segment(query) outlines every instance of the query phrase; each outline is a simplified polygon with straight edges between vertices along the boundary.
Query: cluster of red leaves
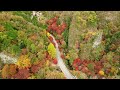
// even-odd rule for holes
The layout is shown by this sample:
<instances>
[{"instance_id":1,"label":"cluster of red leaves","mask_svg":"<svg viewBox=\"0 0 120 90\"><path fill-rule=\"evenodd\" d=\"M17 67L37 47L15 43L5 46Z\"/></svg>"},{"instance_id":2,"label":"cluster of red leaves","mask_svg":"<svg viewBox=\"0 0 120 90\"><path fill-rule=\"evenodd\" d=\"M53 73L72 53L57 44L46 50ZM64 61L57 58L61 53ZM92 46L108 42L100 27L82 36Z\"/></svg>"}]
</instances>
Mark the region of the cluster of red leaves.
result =
<instances>
[{"instance_id":1,"label":"cluster of red leaves","mask_svg":"<svg viewBox=\"0 0 120 90\"><path fill-rule=\"evenodd\" d=\"M50 32L51 30L55 32L60 35L61 35L63 31L64 31L67 26L66 23L62 23L61 25L57 25L58 16L55 17L47 21L48 27L47 31Z\"/></svg>"},{"instance_id":2,"label":"cluster of red leaves","mask_svg":"<svg viewBox=\"0 0 120 90\"><path fill-rule=\"evenodd\" d=\"M61 58L64 59L65 59L65 58L64 54L61 54Z\"/></svg>"},{"instance_id":3,"label":"cluster of red leaves","mask_svg":"<svg viewBox=\"0 0 120 90\"><path fill-rule=\"evenodd\" d=\"M48 38L52 44L56 47L55 42L54 44L53 39L50 35Z\"/></svg>"},{"instance_id":4,"label":"cluster of red leaves","mask_svg":"<svg viewBox=\"0 0 120 90\"><path fill-rule=\"evenodd\" d=\"M33 73L37 73L39 71L40 65L39 64L37 65L33 65L31 68L31 72Z\"/></svg>"},{"instance_id":5,"label":"cluster of red leaves","mask_svg":"<svg viewBox=\"0 0 120 90\"><path fill-rule=\"evenodd\" d=\"M99 61L94 61L96 62L89 60L81 60L78 58L74 60L72 65L75 69L75 70L84 72L85 73L88 75L91 75L92 73L93 72L89 70L88 65L89 64L93 64L94 70L94 71L97 75L98 73L103 67L103 62Z\"/></svg>"},{"instance_id":6,"label":"cluster of red leaves","mask_svg":"<svg viewBox=\"0 0 120 90\"><path fill-rule=\"evenodd\" d=\"M46 52L46 60L51 60L51 57L47 51Z\"/></svg>"},{"instance_id":7,"label":"cluster of red leaves","mask_svg":"<svg viewBox=\"0 0 120 90\"><path fill-rule=\"evenodd\" d=\"M50 35L48 38L52 43L53 39Z\"/></svg>"},{"instance_id":8,"label":"cluster of red leaves","mask_svg":"<svg viewBox=\"0 0 120 90\"><path fill-rule=\"evenodd\" d=\"M82 63L82 61L78 58L73 61L73 67L76 69L74 70L79 70L79 67Z\"/></svg>"},{"instance_id":9,"label":"cluster of red leaves","mask_svg":"<svg viewBox=\"0 0 120 90\"><path fill-rule=\"evenodd\" d=\"M95 62L95 64L94 69L97 74L103 67L103 63L100 61L99 61Z\"/></svg>"},{"instance_id":10,"label":"cluster of red leaves","mask_svg":"<svg viewBox=\"0 0 120 90\"><path fill-rule=\"evenodd\" d=\"M59 63L58 62L56 58L54 59L53 60L54 65L55 64Z\"/></svg>"},{"instance_id":11,"label":"cluster of red leaves","mask_svg":"<svg viewBox=\"0 0 120 90\"><path fill-rule=\"evenodd\" d=\"M83 72L84 73L88 74L86 75L91 75L92 74L88 68L87 66L89 62L87 60L83 60L83 61L78 58L74 60L73 65L73 67L76 68L74 69L78 71L78 70Z\"/></svg>"},{"instance_id":12,"label":"cluster of red leaves","mask_svg":"<svg viewBox=\"0 0 120 90\"><path fill-rule=\"evenodd\" d=\"M27 68L23 69L20 69L17 74L14 75L14 78L19 79L27 79L30 75L29 69L25 69Z\"/></svg>"},{"instance_id":13,"label":"cluster of red leaves","mask_svg":"<svg viewBox=\"0 0 120 90\"><path fill-rule=\"evenodd\" d=\"M57 35L58 39L56 39L57 43L60 44L60 45L58 46L58 47L60 51L61 52L62 48L60 46L61 45L64 43L64 39L63 39L62 35L61 35L67 26L65 22L64 24L64 22L59 25L57 24L58 18L58 16L57 16L53 18L52 18L46 22L48 25L48 27L47 31L50 32L51 31L57 33L58 37ZM46 53L46 59L49 60L50 60L55 64L59 63L58 62L56 58L51 58L49 54L48 53L47 51ZM54 44L53 39L50 35L48 38L52 44L56 47L55 42ZM61 58L63 59L66 57L62 54L61 54ZM61 40L60 41L60 39L61 39Z\"/></svg>"}]
</instances>

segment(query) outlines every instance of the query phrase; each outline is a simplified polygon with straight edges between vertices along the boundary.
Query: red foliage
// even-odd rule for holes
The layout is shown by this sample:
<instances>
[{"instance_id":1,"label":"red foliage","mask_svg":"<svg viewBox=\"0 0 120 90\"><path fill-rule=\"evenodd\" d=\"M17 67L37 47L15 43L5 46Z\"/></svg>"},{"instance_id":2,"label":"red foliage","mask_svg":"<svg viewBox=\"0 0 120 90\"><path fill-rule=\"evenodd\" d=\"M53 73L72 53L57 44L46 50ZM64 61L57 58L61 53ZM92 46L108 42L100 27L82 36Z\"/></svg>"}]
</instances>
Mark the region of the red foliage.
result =
<instances>
[{"instance_id":1,"label":"red foliage","mask_svg":"<svg viewBox=\"0 0 120 90\"><path fill-rule=\"evenodd\" d=\"M54 59L53 60L54 65L55 64L59 63L58 62L56 58Z\"/></svg>"},{"instance_id":2,"label":"red foliage","mask_svg":"<svg viewBox=\"0 0 120 90\"><path fill-rule=\"evenodd\" d=\"M93 77L93 75L89 70L87 73L90 77L91 74Z\"/></svg>"},{"instance_id":3,"label":"red foliage","mask_svg":"<svg viewBox=\"0 0 120 90\"><path fill-rule=\"evenodd\" d=\"M88 73L89 71L87 67L84 67L81 71L85 73Z\"/></svg>"},{"instance_id":4,"label":"red foliage","mask_svg":"<svg viewBox=\"0 0 120 90\"><path fill-rule=\"evenodd\" d=\"M58 29L57 22L54 22L51 26L52 30L55 31Z\"/></svg>"},{"instance_id":5,"label":"red foliage","mask_svg":"<svg viewBox=\"0 0 120 90\"><path fill-rule=\"evenodd\" d=\"M58 16L57 16L53 18L52 18L46 22L46 23L50 25L57 21L58 20Z\"/></svg>"},{"instance_id":6,"label":"red foliage","mask_svg":"<svg viewBox=\"0 0 120 90\"><path fill-rule=\"evenodd\" d=\"M40 68L39 65L33 65L31 68L31 72L34 73L38 72L39 68Z\"/></svg>"},{"instance_id":7,"label":"red foliage","mask_svg":"<svg viewBox=\"0 0 120 90\"><path fill-rule=\"evenodd\" d=\"M112 69L106 69L105 72L107 74L109 74L111 70Z\"/></svg>"},{"instance_id":8,"label":"red foliage","mask_svg":"<svg viewBox=\"0 0 120 90\"><path fill-rule=\"evenodd\" d=\"M59 35L61 35L63 31L64 31L67 26L66 23L62 23L61 25L57 25L58 16L57 18L57 16L47 21L48 27L47 31L50 32L51 30L54 31Z\"/></svg>"},{"instance_id":9,"label":"red foliage","mask_svg":"<svg viewBox=\"0 0 120 90\"><path fill-rule=\"evenodd\" d=\"M46 58L50 57L49 56L49 54L46 50L45 54L46 52Z\"/></svg>"},{"instance_id":10,"label":"red foliage","mask_svg":"<svg viewBox=\"0 0 120 90\"><path fill-rule=\"evenodd\" d=\"M59 28L60 28L61 31L64 31L67 26L66 23L62 23Z\"/></svg>"},{"instance_id":11,"label":"red foliage","mask_svg":"<svg viewBox=\"0 0 120 90\"><path fill-rule=\"evenodd\" d=\"M73 61L73 67L76 69L74 70L79 70L79 67L82 63L82 61L78 58Z\"/></svg>"},{"instance_id":12,"label":"red foliage","mask_svg":"<svg viewBox=\"0 0 120 90\"><path fill-rule=\"evenodd\" d=\"M57 43L60 43L60 40L56 40Z\"/></svg>"},{"instance_id":13,"label":"red foliage","mask_svg":"<svg viewBox=\"0 0 120 90\"><path fill-rule=\"evenodd\" d=\"M29 69L21 69L18 71L19 72L15 74L14 77L14 78L19 79L27 79L30 75Z\"/></svg>"},{"instance_id":14,"label":"red foliage","mask_svg":"<svg viewBox=\"0 0 120 90\"><path fill-rule=\"evenodd\" d=\"M82 61L78 58L73 61L73 66L75 64L79 66L82 64Z\"/></svg>"},{"instance_id":15,"label":"red foliage","mask_svg":"<svg viewBox=\"0 0 120 90\"><path fill-rule=\"evenodd\" d=\"M99 66L96 65L94 68L96 73L98 73L101 69L103 67Z\"/></svg>"},{"instance_id":16,"label":"red foliage","mask_svg":"<svg viewBox=\"0 0 120 90\"><path fill-rule=\"evenodd\" d=\"M53 41L53 38L50 36L48 37L51 42Z\"/></svg>"},{"instance_id":17,"label":"red foliage","mask_svg":"<svg viewBox=\"0 0 120 90\"><path fill-rule=\"evenodd\" d=\"M46 58L47 60L51 60L51 57L47 51L46 52Z\"/></svg>"},{"instance_id":18,"label":"red foliage","mask_svg":"<svg viewBox=\"0 0 120 90\"><path fill-rule=\"evenodd\" d=\"M63 32L59 29L56 30L57 34L61 35L62 33Z\"/></svg>"},{"instance_id":19,"label":"red foliage","mask_svg":"<svg viewBox=\"0 0 120 90\"><path fill-rule=\"evenodd\" d=\"M50 31L52 27L53 26L49 25L47 31L50 32Z\"/></svg>"},{"instance_id":20,"label":"red foliage","mask_svg":"<svg viewBox=\"0 0 120 90\"><path fill-rule=\"evenodd\" d=\"M79 69L78 65L76 68L75 66L75 70L78 71Z\"/></svg>"}]
</instances>

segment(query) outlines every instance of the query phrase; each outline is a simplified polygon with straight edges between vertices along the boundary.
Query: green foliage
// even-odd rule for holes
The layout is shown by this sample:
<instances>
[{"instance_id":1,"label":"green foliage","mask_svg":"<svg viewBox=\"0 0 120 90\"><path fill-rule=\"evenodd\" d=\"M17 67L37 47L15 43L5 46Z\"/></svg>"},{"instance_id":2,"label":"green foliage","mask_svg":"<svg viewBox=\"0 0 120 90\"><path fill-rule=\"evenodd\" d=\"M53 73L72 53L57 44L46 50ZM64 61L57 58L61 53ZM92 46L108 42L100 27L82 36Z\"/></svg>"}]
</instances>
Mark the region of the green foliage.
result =
<instances>
[{"instance_id":1,"label":"green foliage","mask_svg":"<svg viewBox=\"0 0 120 90\"><path fill-rule=\"evenodd\" d=\"M34 52L35 54L36 48L35 44L31 44L31 51L33 54Z\"/></svg>"},{"instance_id":2,"label":"green foliage","mask_svg":"<svg viewBox=\"0 0 120 90\"><path fill-rule=\"evenodd\" d=\"M39 69L39 70L35 75L36 78L39 79L45 79L45 75L46 73L44 67L43 69Z\"/></svg>"},{"instance_id":3,"label":"green foliage","mask_svg":"<svg viewBox=\"0 0 120 90\"><path fill-rule=\"evenodd\" d=\"M72 64L74 60L74 59L78 58L78 56L75 50L69 50L69 54L70 58L69 61L71 66Z\"/></svg>"},{"instance_id":4,"label":"green foliage","mask_svg":"<svg viewBox=\"0 0 120 90\"><path fill-rule=\"evenodd\" d=\"M37 53L38 58L39 60L43 60L45 57L45 53L44 55L43 50L41 50L41 51Z\"/></svg>"},{"instance_id":5,"label":"green foliage","mask_svg":"<svg viewBox=\"0 0 120 90\"><path fill-rule=\"evenodd\" d=\"M15 40L17 39L17 31L13 30L9 30L7 33L8 39Z\"/></svg>"},{"instance_id":6,"label":"green foliage","mask_svg":"<svg viewBox=\"0 0 120 90\"><path fill-rule=\"evenodd\" d=\"M101 52L105 50L103 49L106 48L102 45L97 46L95 49L94 48L91 52L91 60L97 60L97 61L101 59L102 57L102 56Z\"/></svg>"},{"instance_id":7,"label":"green foliage","mask_svg":"<svg viewBox=\"0 0 120 90\"><path fill-rule=\"evenodd\" d=\"M91 11L88 17L88 24L89 24L95 27L96 25L97 27L97 23L98 19L96 13L93 11Z\"/></svg>"},{"instance_id":8,"label":"green foliage","mask_svg":"<svg viewBox=\"0 0 120 90\"><path fill-rule=\"evenodd\" d=\"M111 51L107 53L107 59L111 64L113 59L113 58L115 54L113 53L115 52L111 52Z\"/></svg>"},{"instance_id":9,"label":"green foliage","mask_svg":"<svg viewBox=\"0 0 120 90\"><path fill-rule=\"evenodd\" d=\"M72 18L71 20L70 16L66 22L67 24L67 29L63 32L63 36L66 43L66 48L68 48L68 43L69 33L69 29Z\"/></svg>"},{"instance_id":10,"label":"green foliage","mask_svg":"<svg viewBox=\"0 0 120 90\"><path fill-rule=\"evenodd\" d=\"M2 50L6 49L4 50L6 50L11 43L11 40L10 39L7 39L3 40L1 47Z\"/></svg>"},{"instance_id":11,"label":"green foliage","mask_svg":"<svg viewBox=\"0 0 120 90\"><path fill-rule=\"evenodd\" d=\"M94 66L91 62L90 64L87 65L89 66L87 66L89 70L93 71L94 70Z\"/></svg>"},{"instance_id":12,"label":"green foliage","mask_svg":"<svg viewBox=\"0 0 120 90\"><path fill-rule=\"evenodd\" d=\"M75 14L76 18L75 16L76 19L74 19L78 22L76 23L78 27L83 28L90 27L88 26L92 27L96 27L97 25L98 19L95 11L85 11L81 12L76 12Z\"/></svg>"},{"instance_id":13,"label":"green foliage","mask_svg":"<svg viewBox=\"0 0 120 90\"><path fill-rule=\"evenodd\" d=\"M114 41L120 40L120 31L116 32L116 33L112 35L111 40L111 42L116 42Z\"/></svg>"},{"instance_id":14,"label":"green foliage","mask_svg":"<svg viewBox=\"0 0 120 90\"><path fill-rule=\"evenodd\" d=\"M11 24L12 23L6 22L5 24L5 28L7 31L12 30L14 30Z\"/></svg>"},{"instance_id":15,"label":"green foliage","mask_svg":"<svg viewBox=\"0 0 120 90\"><path fill-rule=\"evenodd\" d=\"M3 68L4 64L1 59L0 57L0 70Z\"/></svg>"},{"instance_id":16,"label":"green foliage","mask_svg":"<svg viewBox=\"0 0 120 90\"><path fill-rule=\"evenodd\" d=\"M11 23L5 23L5 28L7 31L6 30L6 34L8 38L9 39L13 40L17 39L17 31L12 27Z\"/></svg>"},{"instance_id":17,"label":"green foliage","mask_svg":"<svg viewBox=\"0 0 120 90\"><path fill-rule=\"evenodd\" d=\"M21 51L20 47L17 45L13 45L11 48L12 53L15 55L19 55Z\"/></svg>"},{"instance_id":18,"label":"green foliage","mask_svg":"<svg viewBox=\"0 0 120 90\"><path fill-rule=\"evenodd\" d=\"M119 56L120 54L120 46L116 49L116 52Z\"/></svg>"},{"instance_id":19,"label":"green foliage","mask_svg":"<svg viewBox=\"0 0 120 90\"><path fill-rule=\"evenodd\" d=\"M33 17L32 21L31 18L30 18L32 14L32 12L30 11L18 11L20 12L17 11L12 12L16 15L21 16L27 21L32 23L37 26L39 26L39 24L36 17Z\"/></svg>"}]
</instances>

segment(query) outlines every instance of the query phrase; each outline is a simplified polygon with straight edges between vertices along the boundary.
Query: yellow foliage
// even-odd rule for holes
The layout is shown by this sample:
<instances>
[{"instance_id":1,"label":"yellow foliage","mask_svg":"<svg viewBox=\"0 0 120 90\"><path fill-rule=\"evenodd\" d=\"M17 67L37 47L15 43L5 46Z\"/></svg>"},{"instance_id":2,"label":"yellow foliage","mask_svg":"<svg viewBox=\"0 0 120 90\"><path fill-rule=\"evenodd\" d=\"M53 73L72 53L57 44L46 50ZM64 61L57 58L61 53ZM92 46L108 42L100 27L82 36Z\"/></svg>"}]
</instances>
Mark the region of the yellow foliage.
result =
<instances>
[{"instance_id":1,"label":"yellow foliage","mask_svg":"<svg viewBox=\"0 0 120 90\"><path fill-rule=\"evenodd\" d=\"M91 35L96 35L96 32L89 31L86 35L86 36Z\"/></svg>"},{"instance_id":2,"label":"yellow foliage","mask_svg":"<svg viewBox=\"0 0 120 90\"><path fill-rule=\"evenodd\" d=\"M82 48L84 46L81 42L80 47Z\"/></svg>"},{"instance_id":3,"label":"yellow foliage","mask_svg":"<svg viewBox=\"0 0 120 90\"><path fill-rule=\"evenodd\" d=\"M54 71L52 72L47 72L45 77L47 78L45 79L65 79L65 77L63 73L62 72Z\"/></svg>"},{"instance_id":4,"label":"yellow foliage","mask_svg":"<svg viewBox=\"0 0 120 90\"><path fill-rule=\"evenodd\" d=\"M86 19L85 21L82 17L78 17L78 20L83 24L81 25L86 27L87 25Z\"/></svg>"},{"instance_id":5,"label":"yellow foliage","mask_svg":"<svg viewBox=\"0 0 120 90\"><path fill-rule=\"evenodd\" d=\"M48 37L50 36L50 33L48 32L46 32Z\"/></svg>"},{"instance_id":6,"label":"yellow foliage","mask_svg":"<svg viewBox=\"0 0 120 90\"><path fill-rule=\"evenodd\" d=\"M48 46L48 52L52 58L55 58L56 56L56 50L53 44L51 42Z\"/></svg>"},{"instance_id":7,"label":"yellow foliage","mask_svg":"<svg viewBox=\"0 0 120 90\"><path fill-rule=\"evenodd\" d=\"M46 61L46 66L49 66L50 64L49 60Z\"/></svg>"},{"instance_id":8,"label":"yellow foliage","mask_svg":"<svg viewBox=\"0 0 120 90\"><path fill-rule=\"evenodd\" d=\"M36 79L36 76L32 75L31 76L26 79Z\"/></svg>"},{"instance_id":9,"label":"yellow foliage","mask_svg":"<svg viewBox=\"0 0 120 90\"><path fill-rule=\"evenodd\" d=\"M20 56L16 64L18 67L19 68L27 68L31 66L30 60L27 55L23 55L21 56Z\"/></svg>"},{"instance_id":10,"label":"yellow foliage","mask_svg":"<svg viewBox=\"0 0 120 90\"><path fill-rule=\"evenodd\" d=\"M112 73L117 74L118 73L118 69L114 67L112 67L111 70Z\"/></svg>"},{"instance_id":11,"label":"yellow foliage","mask_svg":"<svg viewBox=\"0 0 120 90\"><path fill-rule=\"evenodd\" d=\"M68 53L66 56L66 59L70 59L70 55Z\"/></svg>"}]
</instances>

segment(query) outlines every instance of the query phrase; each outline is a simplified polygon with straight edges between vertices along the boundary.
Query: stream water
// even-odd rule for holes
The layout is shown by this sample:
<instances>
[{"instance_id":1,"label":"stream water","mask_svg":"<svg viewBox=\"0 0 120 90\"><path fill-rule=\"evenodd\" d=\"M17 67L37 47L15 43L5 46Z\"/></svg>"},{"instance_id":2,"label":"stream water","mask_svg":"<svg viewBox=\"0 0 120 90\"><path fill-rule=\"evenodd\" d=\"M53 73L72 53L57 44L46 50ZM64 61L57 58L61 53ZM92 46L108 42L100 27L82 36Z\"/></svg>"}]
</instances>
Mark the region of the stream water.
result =
<instances>
[{"instance_id":1,"label":"stream water","mask_svg":"<svg viewBox=\"0 0 120 90\"><path fill-rule=\"evenodd\" d=\"M60 50L59 52L58 44L55 39L53 35L52 37L51 33L50 35L53 39L54 44L55 42L56 52L56 57L58 61L58 65L64 74L67 79L77 79L77 77L73 76L69 71L65 65L61 57Z\"/></svg>"}]
</instances>

